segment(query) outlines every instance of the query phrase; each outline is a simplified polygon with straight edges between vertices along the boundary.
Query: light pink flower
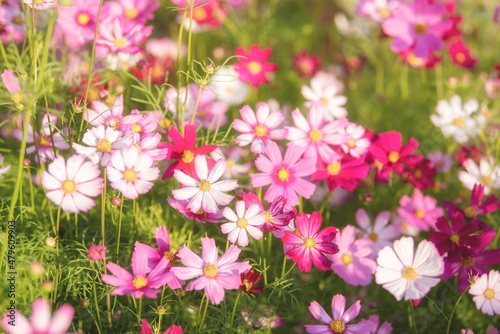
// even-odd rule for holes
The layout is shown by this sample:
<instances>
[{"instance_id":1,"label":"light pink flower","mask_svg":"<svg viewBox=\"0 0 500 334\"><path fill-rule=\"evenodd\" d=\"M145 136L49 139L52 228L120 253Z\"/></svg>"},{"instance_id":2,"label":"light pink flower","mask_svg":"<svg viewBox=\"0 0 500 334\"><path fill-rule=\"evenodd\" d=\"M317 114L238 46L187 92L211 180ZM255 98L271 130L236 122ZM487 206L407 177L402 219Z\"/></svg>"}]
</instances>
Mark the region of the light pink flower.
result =
<instances>
[{"instance_id":1,"label":"light pink flower","mask_svg":"<svg viewBox=\"0 0 500 334\"><path fill-rule=\"evenodd\" d=\"M81 155L74 155L68 158L67 164L62 156L58 156L52 163L48 165L48 171L42 171L42 183L47 191L46 195L52 202L61 207L63 211L75 213L79 213L80 211L87 212L95 206L95 201L88 197L95 197L101 194L101 190L104 185L103 179L99 177L100 173L98 166L89 161L85 161L85 157Z\"/></svg>"},{"instance_id":2,"label":"light pink flower","mask_svg":"<svg viewBox=\"0 0 500 334\"><path fill-rule=\"evenodd\" d=\"M492 78L494 79L489 79L485 84L485 89L488 97L492 99L493 99L497 98L500 94L500 78Z\"/></svg>"},{"instance_id":3,"label":"light pink flower","mask_svg":"<svg viewBox=\"0 0 500 334\"><path fill-rule=\"evenodd\" d=\"M142 153L134 146L115 152L111 157L111 159L107 166L107 175L110 181L111 187L121 192L126 198L135 199L141 194L145 194L151 189L153 185L152 181L158 178L159 174L159 169L153 166L153 161L150 156Z\"/></svg>"},{"instance_id":4,"label":"light pink flower","mask_svg":"<svg viewBox=\"0 0 500 334\"><path fill-rule=\"evenodd\" d=\"M485 314L492 316L495 314L500 315L500 274L497 270L492 270L488 273L482 274L470 287L469 293L474 296L473 299L476 304L477 309L482 311Z\"/></svg>"},{"instance_id":5,"label":"light pink flower","mask_svg":"<svg viewBox=\"0 0 500 334\"><path fill-rule=\"evenodd\" d=\"M436 151L431 153L430 152L427 156L427 157L431 162L432 166L436 168L437 171L441 173L445 173L450 170L453 165L453 159L450 154L446 154L441 151Z\"/></svg>"},{"instance_id":6,"label":"light pink flower","mask_svg":"<svg viewBox=\"0 0 500 334\"><path fill-rule=\"evenodd\" d=\"M122 15L127 19L139 23L143 23L154 18L154 12L159 6L159 2L155 0L145 0L141 1L127 0L118 0L117 2L123 10Z\"/></svg>"},{"instance_id":7,"label":"light pink flower","mask_svg":"<svg viewBox=\"0 0 500 334\"><path fill-rule=\"evenodd\" d=\"M253 165L251 162L239 163L245 156L247 152L246 153L242 147L231 146L226 149L218 148L209 155L216 161L223 158L226 162L226 170L224 174L224 178L239 177L245 175L252 169Z\"/></svg>"},{"instance_id":8,"label":"light pink flower","mask_svg":"<svg viewBox=\"0 0 500 334\"><path fill-rule=\"evenodd\" d=\"M367 16L371 18L375 21L380 22L384 21L391 16L391 12L398 7L401 2L400 0L361 0L357 8L357 13L363 16Z\"/></svg>"},{"instance_id":9,"label":"light pink flower","mask_svg":"<svg viewBox=\"0 0 500 334\"><path fill-rule=\"evenodd\" d=\"M96 46L103 48L108 48L111 53L124 52L132 54L138 53L141 49L138 45L144 42L151 33L153 28L152 26L146 26L122 19L121 17L116 17L109 20L105 20L99 24L99 36L96 41ZM106 53L106 51L102 51L101 52Z\"/></svg>"},{"instance_id":10,"label":"light pink flower","mask_svg":"<svg viewBox=\"0 0 500 334\"><path fill-rule=\"evenodd\" d=\"M251 144L251 151L255 153L262 153L266 144L267 145L272 140L280 140L286 138L286 131L283 129L276 129L284 120L282 113L278 110L270 113L270 109L268 103L258 103L256 114L249 106L245 106L239 110L242 120L236 119L233 124L233 128L243 134L237 136L235 142L242 147Z\"/></svg>"},{"instance_id":11,"label":"light pink flower","mask_svg":"<svg viewBox=\"0 0 500 334\"><path fill-rule=\"evenodd\" d=\"M404 297L405 300L417 300L422 298L436 285L440 282L440 277L444 270L444 262L438 251L432 242L423 239L419 244L414 254L414 240L410 237L404 237L395 241L393 247L387 246L380 251L377 260L378 266L375 275L376 283L383 286L387 290L399 301Z\"/></svg>"},{"instance_id":12,"label":"light pink flower","mask_svg":"<svg viewBox=\"0 0 500 334\"><path fill-rule=\"evenodd\" d=\"M361 208L357 210L355 217L356 221L362 232L363 237L367 238L372 241L372 246L371 257L376 258L380 249L386 246L392 245L393 241L401 232L400 226L395 224L388 225L391 215L390 211L383 211L378 214L374 221L373 226L366 211L367 210Z\"/></svg>"},{"instance_id":13,"label":"light pink flower","mask_svg":"<svg viewBox=\"0 0 500 334\"><path fill-rule=\"evenodd\" d=\"M371 241L367 239L363 239L355 240L355 236L356 230L354 226L348 225L337 235L333 241L339 246L339 252L329 256L333 263L331 269L347 283L354 286L365 286L371 283L373 274L374 274L377 267L376 262L369 257L372 251L371 246Z\"/></svg>"},{"instance_id":14,"label":"light pink flower","mask_svg":"<svg viewBox=\"0 0 500 334\"><path fill-rule=\"evenodd\" d=\"M99 0L74 0L71 4L71 6L59 6L58 11L57 26L61 29L65 37L66 43L72 47L77 48L82 46L87 42L93 41L99 5Z\"/></svg>"},{"instance_id":15,"label":"light pink flower","mask_svg":"<svg viewBox=\"0 0 500 334\"><path fill-rule=\"evenodd\" d=\"M176 210L181 213L187 218L191 220L195 220L204 223L208 222L215 223L219 223L218 219L222 217L222 211L218 211L214 213L209 213L200 208L197 212L194 212L188 208L190 200L183 200L177 201L171 198L167 198L168 203Z\"/></svg>"},{"instance_id":16,"label":"light pink flower","mask_svg":"<svg viewBox=\"0 0 500 334\"><path fill-rule=\"evenodd\" d=\"M393 332L392 324L387 321L383 322L379 327L380 322L379 317L378 315L372 315L367 319L369 320L362 320L361 323L367 322L366 323L371 323L371 328L369 332L365 332L368 334L392 334Z\"/></svg>"},{"instance_id":17,"label":"light pink flower","mask_svg":"<svg viewBox=\"0 0 500 334\"><path fill-rule=\"evenodd\" d=\"M244 247L248 245L249 241L247 233L249 233L254 239L258 240L262 238L263 234L261 229L266 220L266 216L262 212L257 204L251 205L245 213L245 201L236 201L236 213L229 207L224 208L223 212L223 216L231 222L223 224L221 226L222 233L226 234L229 233L228 240L233 243L237 241L239 246Z\"/></svg>"},{"instance_id":18,"label":"light pink flower","mask_svg":"<svg viewBox=\"0 0 500 334\"><path fill-rule=\"evenodd\" d=\"M172 190L175 200L190 200L187 208L194 212L198 212L200 208L209 213L215 213L218 209L218 205L228 205L234 197L223 193L238 188L237 180L226 180L218 181L226 170L226 162L221 159L217 161L209 175L207 161L204 155L197 155L194 160L195 168L199 181L179 170L174 170L174 178L178 181L185 187L178 189Z\"/></svg>"},{"instance_id":19,"label":"light pink flower","mask_svg":"<svg viewBox=\"0 0 500 334\"><path fill-rule=\"evenodd\" d=\"M4 71L1 76L2 81L7 89L11 94L19 93L20 91L20 87L18 79L16 75L11 71L4 69Z\"/></svg>"},{"instance_id":20,"label":"light pink flower","mask_svg":"<svg viewBox=\"0 0 500 334\"><path fill-rule=\"evenodd\" d=\"M5 313L3 320L2 325L8 334L29 334L33 333L54 334L64 334L70 328L74 314L74 308L68 304L64 304L59 307L52 317L51 314L50 301L40 298L33 302L32 306L31 323L18 311L16 309L13 314ZM8 323L14 320L15 327Z\"/></svg>"},{"instance_id":21,"label":"light pink flower","mask_svg":"<svg viewBox=\"0 0 500 334\"><path fill-rule=\"evenodd\" d=\"M112 127L114 129L118 129L121 125L120 123L123 117L122 115L123 111L123 95L119 95L115 100L112 106L108 107L107 105L102 102L98 101L93 101L93 106L94 110L88 108L84 113L84 120L95 126L101 125L108 126Z\"/></svg>"},{"instance_id":22,"label":"light pink flower","mask_svg":"<svg viewBox=\"0 0 500 334\"><path fill-rule=\"evenodd\" d=\"M348 134L350 137L349 141L341 145L342 150L347 154L351 155L352 157L357 158L367 153L371 144L369 139L364 137L366 132L364 128L360 125L356 125L355 123L348 123L346 127L341 132Z\"/></svg>"},{"instance_id":23,"label":"light pink flower","mask_svg":"<svg viewBox=\"0 0 500 334\"><path fill-rule=\"evenodd\" d=\"M182 262L187 267L175 267L171 269L179 279L186 280L197 278L186 287L186 291L205 289L205 293L212 304L218 304L224 299L225 293L224 289L231 290L238 289L241 283L240 274L252 269L248 261L242 262L236 262L241 251L238 247L231 245L224 255L219 257L216 245L214 239L206 237L201 239L202 247L202 256L201 258L184 245L179 251L178 255Z\"/></svg>"},{"instance_id":24,"label":"light pink flower","mask_svg":"<svg viewBox=\"0 0 500 334\"><path fill-rule=\"evenodd\" d=\"M410 197L406 195L402 196L399 202L400 206L397 210L397 213L404 223L425 231L429 230L429 228L435 228L435 223L438 218L444 215L443 209L437 206L437 200L430 196L424 196L420 191L415 191L413 197Z\"/></svg>"},{"instance_id":25,"label":"light pink flower","mask_svg":"<svg viewBox=\"0 0 500 334\"><path fill-rule=\"evenodd\" d=\"M315 163L312 159L302 158L305 148L295 145L289 145L283 159L282 154L280 149L276 143L271 142L263 148L265 155L260 155L255 162L256 166L262 173L251 174L252 188L261 187L271 184L265 195L264 199L271 203L277 196L283 196L287 198L287 206L293 206L299 204L298 195L308 199L314 192L315 185L312 183L301 178L310 175L316 171Z\"/></svg>"},{"instance_id":26,"label":"light pink flower","mask_svg":"<svg viewBox=\"0 0 500 334\"><path fill-rule=\"evenodd\" d=\"M343 106L347 101L347 97L340 95L343 90L343 83L336 78L333 74L319 71L310 81L311 86L302 85L301 92L305 99L309 101L305 102L305 107L311 107L313 102L320 102L324 109L325 115L325 119L329 121L346 116L348 111Z\"/></svg>"},{"instance_id":27,"label":"light pink flower","mask_svg":"<svg viewBox=\"0 0 500 334\"><path fill-rule=\"evenodd\" d=\"M157 133L151 133L147 134L144 134L140 141L133 145L139 148L140 153L145 154L151 157L155 164L159 161L166 159L168 152L168 148L159 148L159 145L162 138L161 134Z\"/></svg>"},{"instance_id":28,"label":"light pink flower","mask_svg":"<svg viewBox=\"0 0 500 334\"><path fill-rule=\"evenodd\" d=\"M478 164L471 159L466 160L463 165L465 171L458 171L458 178L468 190L472 190L476 183L484 186L484 194L486 195L490 194L491 190L500 188L500 166L495 164L494 160L492 158L482 157Z\"/></svg>"},{"instance_id":29,"label":"light pink flower","mask_svg":"<svg viewBox=\"0 0 500 334\"><path fill-rule=\"evenodd\" d=\"M152 132L156 130L158 123L154 115L150 113L145 114L141 114L137 109L133 109L129 115L122 118L120 124L120 130L124 133L131 132L134 140L135 144L139 142L143 137Z\"/></svg>"}]
</instances>

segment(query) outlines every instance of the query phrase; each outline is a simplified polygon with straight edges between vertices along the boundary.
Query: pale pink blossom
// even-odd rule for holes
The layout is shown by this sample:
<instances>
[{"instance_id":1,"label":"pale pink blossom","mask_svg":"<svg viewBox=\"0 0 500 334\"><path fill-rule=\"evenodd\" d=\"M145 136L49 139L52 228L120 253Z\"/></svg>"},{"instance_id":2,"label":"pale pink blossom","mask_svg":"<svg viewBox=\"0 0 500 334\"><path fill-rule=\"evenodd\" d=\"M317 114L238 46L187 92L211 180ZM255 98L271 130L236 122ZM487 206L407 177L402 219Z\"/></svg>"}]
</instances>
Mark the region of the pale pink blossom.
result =
<instances>
[{"instance_id":1,"label":"pale pink blossom","mask_svg":"<svg viewBox=\"0 0 500 334\"><path fill-rule=\"evenodd\" d=\"M388 225L391 215L390 211L383 211L378 214L375 219L373 225L372 225L369 217L365 209L361 208L356 211L355 218L360 229L362 236L372 241L371 257L376 258L380 249L386 246L390 246L395 238L400 235L401 229L399 225L393 224Z\"/></svg>"},{"instance_id":2,"label":"pale pink blossom","mask_svg":"<svg viewBox=\"0 0 500 334\"><path fill-rule=\"evenodd\" d=\"M36 10L45 10L54 7L54 0L23 0L24 4L28 7L33 8Z\"/></svg>"},{"instance_id":3,"label":"pale pink blossom","mask_svg":"<svg viewBox=\"0 0 500 334\"><path fill-rule=\"evenodd\" d=\"M448 154L444 153L441 151L437 151L430 153L426 156L431 162L432 166L436 168L437 171L441 173L445 173L450 170L453 165L454 162L452 157Z\"/></svg>"},{"instance_id":4,"label":"pale pink blossom","mask_svg":"<svg viewBox=\"0 0 500 334\"><path fill-rule=\"evenodd\" d=\"M364 137L366 132L364 128L360 125L353 123L348 123L346 127L341 132L349 135L350 139L346 142L341 145L343 152L350 155L355 158L358 158L363 155L367 153L371 144L369 139Z\"/></svg>"},{"instance_id":5,"label":"pale pink blossom","mask_svg":"<svg viewBox=\"0 0 500 334\"><path fill-rule=\"evenodd\" d=\"M492 316L496 314L500 316L500 274L497 270L492 270L487 273L482 274L470 287L469 293L474 296L473 299L476 304L477 309L482 311L485 314Z\"/></svg>"},{"instance_id":6,"label":"pale pink blossom","mask_svg":"<svg viewBox=\"0 0 500 334\"><path fill-rule=\"evenodd\" d=\"M465 171L458 171L458 178L467 189L472 190L475 184L480 184L484 186L484 195L490 194L492 189L500 189L500 166L495 164L492 158L483 157L478 164L471 159L467 159L463 164Z\"/></svg>"},{"instance_id":7,"label":"pale pink blossom","mask_svg":"<svg viewBox=\"0 0 500 334\"><path fill-rule=\"evenodd\" d=\"M116 97L116 98L111 107L109 107L104 103L97 100L93 102L93 109L87 109L83 114L85 121L86 121L95 126L101 125L108 126L112 127L114 129L118 129L121 125L122 116L123 110L123 95Z\"/></svg>"},{"instance_id":8,"label":"pale pink blossom","mask_svg":"<svg viewBox=\"0 0 500 334\"><path fill-rule=\"evenodd\" d=\"M262 238L263 234L261 229L266 220L266 216L262 212L257 204L250 205L247 211L245 208L245 201L236 201L236 213L229 207L224 208L223 215L229 222L221 225L222 233L227 234L229 233L228 240L233 243L238 242L239 246L244 247L248 245L249 241L247 233L251 235L254 239L258 240Z\"/></svg>"},{"instance_id":9,"label":"pale pink blossom","mask_svg":"<svg viewBox=\"0 0 500 334\"><path fill-rule=\"evenodd\" d=\"M346 116L348 111L343 106L347 101L347 97L340 95L344 87L343 83L336 78L333 74L320 71L311 79L310 86L302 85L301 92L305 99L309 101L305 102L305 107L311 107L313 102L320 102L324 109L325 115L325 119L329 121Z\"/></svg>"}]
</instances>

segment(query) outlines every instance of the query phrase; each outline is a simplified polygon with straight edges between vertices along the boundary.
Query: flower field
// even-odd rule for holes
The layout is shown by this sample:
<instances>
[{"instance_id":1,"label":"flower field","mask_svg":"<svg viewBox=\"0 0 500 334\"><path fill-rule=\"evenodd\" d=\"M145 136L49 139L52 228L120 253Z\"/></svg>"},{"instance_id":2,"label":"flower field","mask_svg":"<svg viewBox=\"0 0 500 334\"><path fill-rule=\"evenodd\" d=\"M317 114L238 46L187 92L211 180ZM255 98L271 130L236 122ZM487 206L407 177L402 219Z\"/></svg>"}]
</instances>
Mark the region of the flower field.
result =
<instances>
[{"instance_id":1,"label":"flower field","mask_svg":"<svg viewBox=\"0 0 500 334\"><path fill-rule=\"evenodd\" d=\"M0 333L16 334L113 333L328 333L332 334L443 333L500 333L500 95L500 3L486 0L29 0L0 0L0 273Z\"/></svg>"}]
</instances>

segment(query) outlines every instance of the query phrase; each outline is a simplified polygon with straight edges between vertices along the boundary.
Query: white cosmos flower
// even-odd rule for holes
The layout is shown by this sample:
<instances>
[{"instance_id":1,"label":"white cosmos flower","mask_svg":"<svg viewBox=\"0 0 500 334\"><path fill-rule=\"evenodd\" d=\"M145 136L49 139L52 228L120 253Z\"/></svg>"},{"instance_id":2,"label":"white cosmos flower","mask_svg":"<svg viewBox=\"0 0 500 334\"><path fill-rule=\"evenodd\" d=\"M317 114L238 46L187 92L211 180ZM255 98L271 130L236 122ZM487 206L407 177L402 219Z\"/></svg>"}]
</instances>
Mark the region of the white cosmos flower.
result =
<instances>
[{"instance_id":1,"label":"white cosmos flower","mask_svg":"<svg viewBox=\"0 0 500 334\"><path fill-rule=\"evenodd\" d=\"M218 160L209 175L206 157L202 155L197 155L194 160L195 168L199 181L179 170L174 170L174 178L184 186L183 188L172 190L175 200L189 200L187 208L195 213L202 209L206 212L215 214L218 210L218 205L228 205L234 197L223 193L227 191L235 190L238 186L237 180L226 180L218 181L224 173L226 169L226 163L223 159Z\"/></svg>"},{"instance_id":2,"label":"white cosmos flower","mask_svg":"<svg viewBox=\"0 0 500 334\"><path fill-rule=\"evenodd\" d=\"M248 245L249 241L247 231L254 239L258 240L263 237L263 233L260 229L266 220L266 216L262 212L261 208L256 204L251 205L245 213L245 201L238 201L236 204L236 213L229 207L224 208L223 213L224 217L230 221L230 222L221 225L222 233L226 234L229 233L228 240L234 244L237 240L239 246L244 247Z\"/></svg>"},{"instance_id":3,"label":"white cosmos flower","mask_svg":"<svg viewBox=\"0 0 500 334\"><path fill-rule=\"evenodd\" d=\"M462 105L462 100L458 95L454 95L449 102L444 100L440 100L436 108L438 115L431 115L430 117L432 122L441 129L445 137L453 137L453 139L459 143L465 143L471 138L476 138L480 133L486 121L485 117L479 113L479 105L476 99L471 99Z\"/></svg>"},{"instance_id":4,"label":"white cosmos flower","mask_svg":"<svg viewBox=\"0 0 500 334\"><path fill-rule=\"evenodd\" d=\"M474 185L478 183L484 185L484 195L490 194L492 188L496 189L500 188L500 166L494 166L494 163L492 159L482 158L478 165L471 159L467 159L463 164L465 171L458 172L458 178L463 184L467 188L471 190L473 189Z\"/></svg>"},{"instance_id":5,"label":"white cosmos flower","mask_svg":"<svg viewBox=\"0 0 500 334\"><path fill-rule=\"evenodd\" d=\"M339 95L343 90L343 83L337 79L334 75L329 73L320 71L311 79L310 86L303 85L301 89L302 95L309 101L305 102L305 107L310 107L313 102L319 101L323 105L326 120L329 121L346 116L348 111L342 106L347 102L347 98L345 96Z\"/></svg>"},{"instance_id":6,"label":"white cosmos flower","mask_svg":"<svg viewBox=\"0 0 500 334\"><path fill-rule=\"evenodd\" d=\"M238 74L234 68L235 67L226 66L217 70L214 76L210 79L209 86L217 96L217 100L229 105L240 105L246 100L249 90L249 85L238 80Z\"/></svg>"},{"instance_id":7,"label":"white cosmos flower","mask_svg":"<svg viewBox=\"0 0 500 334\"><path fill-rule=\"evenodd\" d=\"M387 290L399 301L404 297L405 300L417 300L422 298L436 285L440 282L440 277L444 270L444 262L433 243L426 240L420 242L414 255L414 241L412 237L404 237L394 242L393 247L387 246L380 250L377 260L378 266L375 275L376 283L383 286Z\"/></svg>"},{"instance_id":8,"label":"white cosmos flower","mask_svg":"<svg viewBox=\"0 0 500 334\"><path fill-rule=\"evenodd\" d=\"M500 273L494 269L489 272L482 275L472 284L470 288L469 293L474 296L473 299L476 304L477 309L482 311L485 314L492 316L495 314L500 314Z\"/></svg>"}]
</instances>

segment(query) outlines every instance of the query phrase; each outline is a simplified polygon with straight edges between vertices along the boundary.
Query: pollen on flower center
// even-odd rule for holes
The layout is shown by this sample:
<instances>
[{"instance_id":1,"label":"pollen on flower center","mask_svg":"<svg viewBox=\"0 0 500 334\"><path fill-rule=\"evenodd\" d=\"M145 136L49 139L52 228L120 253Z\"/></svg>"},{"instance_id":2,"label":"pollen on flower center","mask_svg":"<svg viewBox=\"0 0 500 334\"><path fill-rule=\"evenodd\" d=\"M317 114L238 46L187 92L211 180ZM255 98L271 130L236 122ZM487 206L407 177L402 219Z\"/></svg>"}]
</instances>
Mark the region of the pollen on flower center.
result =
<instances>
[{"instance_id":1,"label":"pollen on flower center","mask_svg":"<svg viewBox=\"0 0 500 334\"><path fill-rule=\"evenodd\" d=\"M353 259L353 258L350 254L344 253L343 255L342 253L340 260L341 258L341 262L345 265L348 265L352 263Z\"/></svg>"},{"instance_id":2,"label":"pollen on flower center","mask_svg":"<svg viewBox=\"0 0 500 334\"><path fill-rule=\"evenodd\" d=\"M461 258L461 262L462 266L468 267L472 265L474 262L474 258L472 257L468 257L467 259Z\"/></svg>"},{"instance_id":3,"label":"pollen on flower center","mask_svg":"<svg viewBox=\"0 0 500 334\"><path fill-rule=\"evenodd\" d=\"M417 271L412 267L407 267L403 270L402 277L408 280L414 280L417 275Z\"/></svg>"},{"instance_id":4,"label":"pollen on flower center","mask_svg":"<svg viewBox=\"0 0 500 334\"><path fill-rule=\"evenodd\" d=\"M141 289L147 286L148 284L148 282L146 278L142 276L138 276L134 278L132 282L133 286L137 289Z\"/></svg>"},{"instance_id":5,"label":"pollen on flower center","mask_svg":"<svg viewBox=\"0 0 500 334\"><path fill-rule=\"evenodd\" d=\"M494 298L495 296L495 291L493 289L489 288L485 290L484 295L486 299L490 300Z\"/></svg>"},{"instance_id":6,"label":"pollen on flower center","mask_svg":"<svg viewBox=\"0 0 500 334\"><path fill-rule=\"evenodd\" d=\"M270 223L272 221L273 217L272 213L268 211L264 211L264 213L266 217L266 223Z\"/></svg>"},{"instance_id":7,"label":"pollen on flower center","mask_svg":"<svg viewBox=\"0 0 500 334\"><path fill-rule=\"evenodd\" d=\"M138 150L139 154L141 152L142 148L137 144L133 144L133 146L135 146Z\"/></svg>"},{"instance_id":8,"label":"pollen on flower center","mask_svg":"<svg viewBox=\"0 0 500 334\"><path fill-rule=\"evenodd\" d=\"M348 146L352 148L353 147L357 144L356 143L355 139L351 139L347 144Z\"/></svg>"},{"instance_id":9,"label":"pollen on flower center","mask_svg":"<svg viewBox=\"0 0 500 334\"><path fill-rule=\"evenodd\" d=\"M127 8L124 13L127 18L132 20L136 18L137 18L138 14L138 10L136 8L132 7L133 8Z\"/></svg>"},{"instance_id":10,"label":"pollen on flower center","mask_svg":"<svg viewBox=\"0 0 500 334\"><path fill-rule=\"evenodd\" d=\"M209 181L205 179L200 182L198 186L200 190L206 192L210 190L211 189L211 185L210 181Z\"/></svg>"},{"instance_id":11,"label":"pollen on flower center","mask_svg":"<svg viewBox=\"0 0 500 334\"><path fill-rule=\"evenodd\" d=\"M329 102L328 99L323 97L322 99L321 97L321 102L323 106L327 106Z\"/></svg>"},{"instance_id":12,"label":"pollen on flower center","mask_svg":"<svg viewBox=\"0 0 500 334\"><path fill-rule=\"evenodd\" d=\"M416 211L415 209L414 216L419 219L423 219L425 216L425 212L421 209L417 209Z\"/></svg>"},{"instance_id":13,"label":"pollen on flower center","mask_svg":"<svg viewBox=\"0 0 500 334\"><path fill-rule=\"evenodd\" d=\"M193 19L197 21L201 21L206 19L208 15L205 9L200 7L196 8L195 8L193 12Z\"/></svg>"},{"instance_id":14,"label":"pollen on flower center","mask_svg":"<svg viewBox=\"0 0 500 334\"><path fill-rule=\"evenodd\" d=\"M40 137L38 142L40 146L44 147L45 146L49 146L49 141L43 136Z\"/></svg>"},{"instance_id":15,"label":"pollen on flower center","mask_svg":"<svg viewBox=\"0 0 500 334\"><path fill-rule=\"evenodd\" d=\"M450 235L450 241L454 243L458 243L460 240L460 236L458 234L454 233Z\"/></svg>"},{"instance_id":16,"label":"pollen on flower center","mask_svg":"<svg viewBox=\"0 0 500 334\"><path fill-rule=\"evenodd\" d=\"M338 175L339 171L340 173L341 166L339 162L334 162L333 164L329 164L327 167L327 170L330 175Z\"/></svg>"},{"instance_id":17,"label":"pollen on flower center","mask_svg":"<svg viewBox=\"0 0 500 334\"><path fill-rule=\"evenodd\" d=\"M309 137L313 142L317 142L322 139L322 134L320 130L316 129L313 129L313 130L309 132Z\"/></svg>"},{"instance_id":18,"label":"pollen on flower center","mask_svg":"<svg viewBox=\"0 0 500 334\"><path fill-rule=\"evenodd\" d=\"M170 262L173 262L175 258L175 256L174 252L170 251L166 251L168 252L164 252L164 256L168 259L169 259Z\"/></svg>"},{"instance_id":19,"label":"pollen on flower center","mask_svg":"<svg viewBox=\"0 0 500 334\"><path fill-rule=\"evenodd\" d=\"M242 229L245 229L248 225L247 219L245 218L241 218L239 219L238 219L236 223L238 228Z\"/></svg>"},{"instance_id":20,"label":"pollen on flower center","mask_svg":"<svg viewBox=\"0 0 500 334\"><path fill-rule=\"evenodd\" d=\"M452 121L453 125L459 128L463 128L465 126L465 122L464 118L460 117L455 117Z\"/></svg>"},{"instance_id":21,"label":"pollen on flower center","mask_svg":"<svg viewBox=\"0 0 500 334\"><path fill-rule=\"evenodd\" d=\"M464 63L466 59L466 57L463 52L458 52L455 56L456 61L460 64Z\"/></svg>"},{"instance_id":22,"label":"pollen on flower center","mask_svg":"<svg viewBox=\"0 0 500 334\"><path fill-rule=\"evenodd\" d=\"M137 179L137 172L133 169L125 169L124 173L123 171L123 176L126 181L133 182Z\"/></svg>"},{"instance_id":23,"label":"pollen on flower center","mask_svg":"<svg viewBox=\"0 0 500 334\"><path fill-rule=\"evenodd\" d=\"M333 320L330 324L330 329L336 333L343 333L345 329L345 323L341 320Z\"/></svg>"},{"instance_id":24,"label":"pollen on flower center","mask_svg":"<svg viewBox=\"0 0 500 334\"><path fill-rule=\"evenodd\" d=\"M257 125L254 130L255 134L258 136L265 136L267 133L267 128L263 125Z\"/></svg>"},{"instance_id":25,"label":"pollen on flower center","mask_svg":"<svg viewBox=\"0 0 500 334\"><path fill-rule=\"evenodd\" d=\"M64 181L63 180L61 187L61 188L65 194L71 194L75 192L77 188L77 185L75 181L68 179Z\"/></svg>"},{"instance_id":26,"label":"pollen on flower center","mask_svg":"<svg viewBox=\"0 0 500 334\"><path fill-rule=\"evenodd\" d=\"M415 25L414 29L417 34L424 34L427 30L428 29L426 24L424 22L420 22Z\"/></svg>"},{"instance_id":27,"label":"pollen on flower center","mask_svg":"<svg viewBox=\"0 0 500 334\"><path fill-rule=\"evenodd\" d=\"M89 23L90 19L89 15L85 13L80 13L77 17L77 22L81 25L87 25Z\"/></svg>"},{"instance_id":28,"label":"pollen on flower center","mask_svg":"<svg viewBox=\"0 0 500 334\"><path fill-rule=\"evenodd\" d=\"M226 169L229 170L233 167L235 166L235 162L231 160L226 160Z\"/></svg>"},{"instance_id":29,"label":"pollen on flower center","mask_svg":"<svg viewBox=\"0 0 500 334\"><path fill-rule=\"evenodd\" d=\"M122 38L119 38L115 40L113 44L117 47L120 48L124 48L127 43L126 39Z\"/></svg>"},{"instance_id":30,"label":"pollen on flower center","mask_svg":"<svg viewBox=\"0 0 500 334\"><path fill-rule=\"evenodd\" d=\"M205 276L210 277L212 278L216 276L218 272L216 265L212 264L206 264L203 270Z\"/></svg>"},{"instance_id":31,"label":"pollen on flower center","mask_svg":"<svg viewBox=\"0 0 500 334\"><path fill-rule=\"evenodd\" d=\"M277 176L279 180L285 182L289 180L289 178L290 174L289 174L288 170L283 167L278 171Z\"/></svg>"},{"instance_id":32,"label":"pollen on flower center","mask_svg":"<svg viewBox=\"0 0 500 334\"><path fill-rule=\"evenodd\" d=\"M391 13L387 8L383 8L378 10L378 14L383 18L388 18L390 15Z\"/></svg>"},{"instance_id":33,"label":"pollen on flower center","mask_svg":"<svg viewBox=\"0 0 500 334\"><path fill-rule=\"evenodd\" d=\"M422 178L423 174L423 172L421 170L417 169L414 173L414 177L418 179Z\"/></svg>"},{"instance_id":34,"label":"pollen on flower center","mask_svg":"<svg viewBox=\"0 0 500 334\"><path fill-rule=\"evenodd\" d=\"M23 23L23 21L22 17L18 16L16 16L12 19L12 23L19 25Z\"/></svg>"},{"instance_id":35,"label":"pollen on flower center","mask_svg":"<svg viewBox=\"0 0 500 334\"><path fill-rule=\"evenodd\" d=\"M388 154L388 160L392 163L396 163L399 159L399 153L394 151L393 151Z\"/></svg>"},{"instance_id":36,"label":"pollen on flower center","mask_svg":"<svg viewBox=\"0 0 500 334\"><path fill-rule=\"evenodd\" d=\"M181 155L181 160L186 163L191 163L194 159L194 155L191 151L187 150L185 150Z\"/></svg>"},{"instance_id":37,"label":"pollen on flower center","mask_svg":"<svg viewBox=\"0 0 500 334\"><path fill-rule=\"evenodd\" d=\"M300 237L302 237L302 236L299 230L297 229L296 229L292 232L295 234Z\"/></svg>"},{"instance_id":38,"label":"pollen on flower center","mask_svg":"<svg viewBox=\"0 0 500 334\"><path fill-rule=\"evenodd\" d=\"M303 245L308 249L314 248L316 244L316 242L313 238L309 238L309 237L304 239L304 243Z\"/></svg>"},{"instance_id":39,"label":"pollen on flower center","mask_svg":"<svg viewBox=\"0 0 500 334\"><path fill-rule=\"evenodd\" d=\"M104 153L110 153L111 151L112 146L108 139L104 138L99 141L97 145L97 150Z\"/></svg>"},{"instance_id":40,"label":"pollen on flower center","mask_svg":"<svg viewBox=\"0 0 500 334\"><path fill-rule=\"evenodd\" d=\"M133 132L137 133L141 133L142 131L142 126L138 124L133 124L132 129Z\"/></svg>"},{"instance_id":41,"label":"pollen on flower center","mask_svg":"<svg viewBox=\"0 0 500 334\"><path fill-rule=\"evenodd\" d=\"M159 122L159 126L163 129L170 129L172 124L172 123L169 119L165 118L164 118Z\"/></svg>"},{"instance_id":42,"label":"pollen on flower center","mask_svg":"<svg viewBox=\"0 0 500 334\"><path fill-rule=\"evenodd\" d=\"M373 232L371 233L370 233L368 237L370 237L368 238L374 242L376 242L377 241L379 237L377 233Z\"/></svg>"},{"instance_id":43,"label":"pollen on flower center","mask_svg":"<svg viewBox=\"0 0 500 334\"><path fill-rule=\"evenodd\" d=\"M469 207L464 210L464 212L466 217L469 218L473 218L477 216L477 212L474 208L470 207Z\"/></svg>"},{"instance_id":44,"label":"pollen on flower center","mask_svg":"<svg viewBox=\"0 0 500 334\"><path fill-rule=\"evenodd\" d=\"M255 61L251 61L248 65L248 69L250 72L251 73L255 75L261 72L262 66L259 62Z\"/></svg>"},{"instance_id":45,"label":"pollen on flower center","mask_svg":"<svg viewBox=\"0 0 500 334\"><path fill-rule=\"evenodd\" d=\"M198 215L202 215L204 212L202 208L201 208L194 214Z\"/></svg>"},{"instance_id":46,"label":"pollen on flower center","mask_svg":"<svg viewBox=\"0 0 500 334\"><path fill-rule=\"evenodd\" d=\"M490 187L491 187L492 183L492 178L489 176L482 176L479 178L479 182L484 185Z\"/></svg>"},{"instance_id":47,"label":"pollen on flower center","mask_svg":"<svg viewBox=\"0 0 500 334\"><path fill-rule=\"evenodd\" d=\"M44 0L35 0L33 1L37 4L43 4Z\"/></svg>"}]
</instances>

